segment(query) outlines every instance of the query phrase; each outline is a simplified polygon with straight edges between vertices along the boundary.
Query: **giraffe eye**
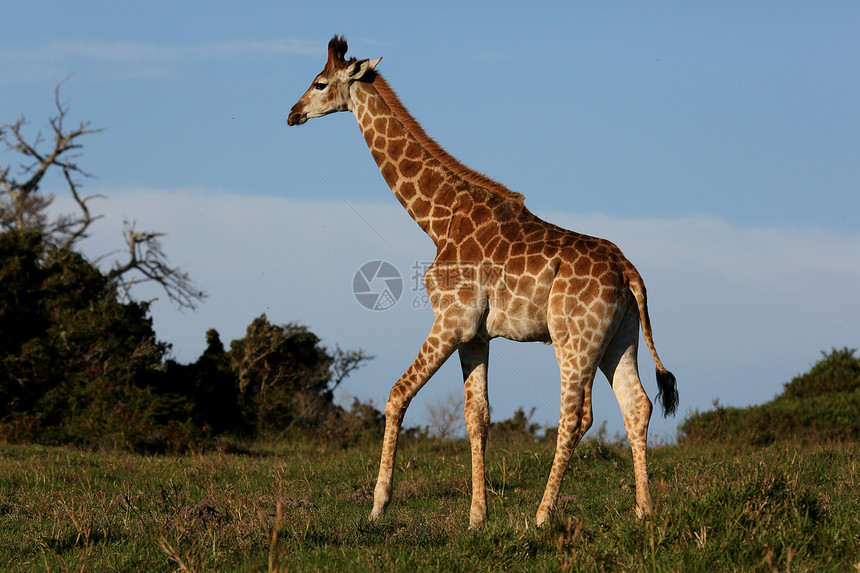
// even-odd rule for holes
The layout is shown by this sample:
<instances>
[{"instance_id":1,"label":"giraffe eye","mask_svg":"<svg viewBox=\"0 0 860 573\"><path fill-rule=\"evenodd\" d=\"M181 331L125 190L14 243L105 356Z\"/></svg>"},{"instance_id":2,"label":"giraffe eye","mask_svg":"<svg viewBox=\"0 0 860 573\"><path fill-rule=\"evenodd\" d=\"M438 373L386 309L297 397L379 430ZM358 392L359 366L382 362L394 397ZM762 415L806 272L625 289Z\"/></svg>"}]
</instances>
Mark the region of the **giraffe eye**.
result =
<instances>
[{"instance_id":1,"label":"giraffe eye","mask_svg":"<svg viewBox=\"0 0 860 573\"><path fill-rule=\"evenodd\" d=\"M317 82L313 84L313 86L316 90L321 91L323 90L329 85L323 82Z\"/></svg>"}]
</instances>

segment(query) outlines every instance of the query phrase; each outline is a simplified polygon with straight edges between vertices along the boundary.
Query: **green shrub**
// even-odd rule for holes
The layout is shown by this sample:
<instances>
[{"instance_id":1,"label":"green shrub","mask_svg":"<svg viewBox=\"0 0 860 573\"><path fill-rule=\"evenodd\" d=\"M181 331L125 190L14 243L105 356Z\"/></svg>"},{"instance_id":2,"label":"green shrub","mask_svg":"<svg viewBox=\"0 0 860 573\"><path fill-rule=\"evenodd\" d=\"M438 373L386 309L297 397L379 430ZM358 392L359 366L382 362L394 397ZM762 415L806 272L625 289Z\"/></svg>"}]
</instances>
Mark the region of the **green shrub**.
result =
<instances>
[{"instance_id":1,"label":"green shrub","mask_svg":"<svg viewBox=\"0 0 860 573\"><path fill-rule=\"evenodd\" d=\"M860 358L855 357L855 350L845 348L827 353L806 373L798 376L785 385L785 391L773 400L764 404L745 408L725 408L715 402L715 410L702 413L697 412L687 418L680 427L682 441L737 441L757 445L765 445L778 440L797 439L805 441L860 440L860 375Z\"/></svg>"},{"instance_id":2,"label":"green shrub","mask_svg":"<svg viewBox=\"0 0 860 573\"><path fill-rule=\"evenodd\" d=\"M56 444L69 443L87 446L106 445L159 450L179 445L177 435L188 435L188 410L182 395L154 390L153 384L162 374L162 361L168 345L156 341L146 304L119 301L115 285L78 253L50 245L39 233L10 231L0 233L0 333L0 437L12 441L31 441Z\"/></svg>"},{"instance_id":3,"label":"green shrub","mask_svg":"<svg viewBox=\"0 0 860 573\"><path fill-rule=\"evenodd\" d=\"M786 384L781 398L786 399L815 397L827 394L849 393L860 388L860 358L855 356L856 349L843 348L838 350L833 348L829 354L822 351L822 359L814 365L807 373L797 376Z\"/></svg>"}]
</instances>

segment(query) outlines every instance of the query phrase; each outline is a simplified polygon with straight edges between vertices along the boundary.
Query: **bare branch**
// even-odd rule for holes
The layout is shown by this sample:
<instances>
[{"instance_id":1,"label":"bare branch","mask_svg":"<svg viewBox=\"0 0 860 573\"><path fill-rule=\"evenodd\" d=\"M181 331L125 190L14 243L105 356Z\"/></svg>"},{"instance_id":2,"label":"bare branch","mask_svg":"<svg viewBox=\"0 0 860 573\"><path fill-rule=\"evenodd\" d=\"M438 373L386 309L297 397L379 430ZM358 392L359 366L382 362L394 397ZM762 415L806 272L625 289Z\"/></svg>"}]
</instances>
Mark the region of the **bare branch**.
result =
<instances>
[{"instance_id":1,"label":"bare branch","mask_svg":"<svg viewBox=\"0 0 860 573\"><path fill-rule=\"evenodd\" d=\"M54 228L57 235L65 235L65 239L60 248L69 249L75 242L88 236L86 232L93 222L103 217L103 215L92 215L87 204L91 199L98 198L104 198L104 196L99 194L82 197L79 192L77 183L73 180L72 176L73 172L77 170L75 166L67 164L63 167L63 174L73 198L81 211L81 217L77 218L70 218L66 220L62 217L58 218Z\"/></svg>"},{"instance_id":2,"label":"bare branch","mask_svg":"<svg viewBox=\"0 0 860 573\"><path fill-rule=\"evenodd\" d=\"M7 149L23 156L26 161L19 166L22 180L10 175L10 167L0 169L0 189L7 199L0 204L0 227L21 230L32 229L46 232L55 239L54 231L59 232L63 237L57 242L67 247L86 235L85 231L94 220L86 206L87 198L82 200L78 193L78 187L71 177L75 173L89 177L73 160L80 155L72 152L82 147L78 141L81 136L97 133L102 130L89 128L89 122L81 122L77 129L65 132L64 121L69 109L59 101L60 85L55 88L55 101L57 116L50 118L49 122L53 133L53 148L44 153L39 150L44 140L40 131L30 143L24 135L25 119L21 118L11 124L4 124L0 129L0 139ZM50 199L35 200L34 195L51 167L57 167L62 170L75 200L82 209L82 217L78 219L62 217L52 229L46 229L45 217L41 213L50 203Z\"/></svg>"},{"instance_id":3,"label":"bare branch","mask_svg":"<svg viewBox=\"0 0 860 573\"><path fill-rule=\"evenodd\" d=\"M462 421L463 413L463 399L452 393L448 395L444 402L441 398L434 403L427 404L427 411L429 419L429 428L431 435L441 440L447 440L452 438L456 435L458 424Z\"/></svg>"},{"instance_id":4,"label":"bare branch","mask_svg":"<svg viewBox=\"0 0 860 573\"><path fill-rule=\"evenodd\" d=\"M367 354L362 348L356 351L344 351L338 346L336 346L331 366L332 376L331 380L328 386L328 390L332 391L338 387L350 374L359 368L366 362L372 360L375 356Z\"/></svg>"},{"instance_id":5,"label":"bare branch","mask_svg":"<svg viewBox=\"0 0 860 573\"><path fill-rule=\"evenodd\" d=\"M65 124L69 109L60 100L61 82L55 89L54 99L57 114L49 119L52 145L48 146L41 132L31 139L24 134L26 121L22 117L11 124L0 124L0 143L23 159L16 175L9 167L0 167L0 230L33 230L42 233L45 239L58 248L70 250L82 239L88 236L87 232L93 223L103 216L91 213L89 202L102 195L82 196L77 177L92 177L76 163L81 148L80 137L103 131L90 128L89 122L81 122L75 129L67 130ZM131 299L130 292L135 285L145 282L156 282L164 289L170 299L181 307L195 309L197 303L207 296L195 287L188 274L177 267L171 267L160 243L163 233L137 231L126 220L124 234L128 259L125 263L116 262L106 276L116 284L122 298ZM62 214L49 221L47 211L54 197L37 192L49 171L59 171L78 209L75 215Z\"/></svg>"},{"instance_id":6,"label":"bare branch","mask_svg":"<svg viewBox=\"0 0 860 573\"><path fill-rule=\"evenodd\" d=\"M177 267L169 266L166 255L162 248L160 240L166 234L157 232L140 232L135 230L135 222L124 221L124 229L123 234L126 240L128 260L123 263L116 261L113 268L107 273L107 277L115 282L122 291L125 298L129 298L130 291L133 286L145 282L155 282L162 286L170 299L181 307L195 309L196 303L205 299L207 295L202 291L197 289L188 274Z\"/></svg>"}]
</instances>

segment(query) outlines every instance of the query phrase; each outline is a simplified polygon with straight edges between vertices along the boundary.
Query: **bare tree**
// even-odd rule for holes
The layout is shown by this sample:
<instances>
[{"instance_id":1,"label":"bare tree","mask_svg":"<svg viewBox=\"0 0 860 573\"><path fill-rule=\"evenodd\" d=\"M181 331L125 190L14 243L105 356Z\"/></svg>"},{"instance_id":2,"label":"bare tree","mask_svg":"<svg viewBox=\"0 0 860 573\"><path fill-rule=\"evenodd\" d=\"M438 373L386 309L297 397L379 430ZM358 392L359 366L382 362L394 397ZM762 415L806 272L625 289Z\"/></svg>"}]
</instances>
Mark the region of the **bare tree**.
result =
<instances>
[{"instance_id":1,"label":"bare tree","mask_svg":"<svg viewBox=\"0 0 860 573\"><path fill-rule=\"evenodd\" d=\"M355 351L344 351L337 345L332 360L331 367L332 377L328 387L328 391L332 392L353 372L375 357L368 354L362 349Z\"/></svg>"},{"instance_id":2,"label":"bare tree","mask_svg":"<svg viewBox=\"0 0 860 573\"><path fill-rule=\"evenodd\" d=\"M440 440L448 440L455 437L463 421L463 411L464 403L462 398L452 392L445 399L440 399L433 403L428 403L426 407L427 411L429 431L430 435Z\"/></svg>"},{"instance_id":3,"label":"bare tree","mask_svg":"<svg viewBox=\"0 0 860 573\"><path fill-rule=\"evenodd\" d=\"M20 166L21 180L10 174L11 167L0 168L0 189L4 193L0 205L0 229L35 230L44 234L62 248L69 248L78 240L85 237L88 227L101 216L92 216L87 203L97 196L81 197L75 175L90 176L73 161L81 155L76 151L82 147L78 141L82 136L97 133L102 130L89 128L89 122L82 122L77 128L66 131L64 121L68 110L59 101L59 85L55 91L55 104L59 114L49 120L52 133L53 146L47 152L39 151L44 141L42 134L38 133L33 141L29 142L22 133L26 123L22 116L15 123L0 125L0 139L8 150L23 156L24 161ZM52 222L48 221L46 211L53 200L53 196L37 193L43 180L51 168L57 168L61 171L73 198L80 209L80 216L60 216Z\"/></svg>"},{"instance_id":4,"label":"bare tree","mask_svg":"<svg viewBox=\"0 0 860 573\"><path fill-rule=\"evenodd\" d=\"M79 181L75 177L90 177L77 163L82 145L79 141L83 136L98 133L103 130L90 128L90 122L81 122L75 129L66 129L65 122L68 110L60 101L60 83L55 90L55 103L57 114L49 119L52 145L47 145L40 131L31 141L23 134L26 123L23 117L13 123L0 125L0 142L10 151L24 157L16 175L10 167L0 167L0 230L37 231L50 243L59 249L73 249L79 240L87 237L90 226L103 216L93 214L89 207L89 201L102 195L81 196ZM170 300L182 307L193 309L207 294L196 288L188 275L179 268L170 266L159 240L165 233L136 231L134 225L125 221L124 232L126 247L123 251L128 260L114 262L106 276L116 283L124 298L130 298L130 290L134 285L144 282L156 282L163 288ZM50 220L47 211L55 197L38 192L46 174L58 169L79 211L73 215L60 215Z\"/></svg>"},{"instance_id":5,"label":"bare tree","mask_svg":"<svg viewBox=\"0 0 860 573\"><path fill-rule=\"evenodd\" d=\"M130 291L134 285L146 282L155 282L161 285L170 300L182 307L194 309L197 301L206 297L205 293L195 288L188 274L177 267L171 267L167 262L167 257L162 248L160 238L167 235L165 233L136 231L134 222L130 223L125 219L123 235L126 243L128 259L124 262L115 261L112 268L107 274L108 278L115 281L124 298L131 298Z\"/></svg>"}]
</instances>

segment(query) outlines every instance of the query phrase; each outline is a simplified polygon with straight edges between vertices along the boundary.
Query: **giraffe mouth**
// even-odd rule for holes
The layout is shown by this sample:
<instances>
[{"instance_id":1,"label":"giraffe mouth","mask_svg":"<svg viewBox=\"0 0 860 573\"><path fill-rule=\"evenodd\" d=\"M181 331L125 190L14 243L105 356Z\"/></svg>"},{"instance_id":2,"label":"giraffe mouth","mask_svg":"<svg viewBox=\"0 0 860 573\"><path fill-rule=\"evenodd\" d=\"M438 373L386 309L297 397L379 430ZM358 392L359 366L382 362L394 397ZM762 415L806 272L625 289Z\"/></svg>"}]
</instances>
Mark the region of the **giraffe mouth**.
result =
<instances>
[{"instance_id":1,"label":"giraffe mouth","mask_svg":"<svg viewBox=\"0 0 860 573\"><path fill-rule=\"evenodd\" d=\"M294 111L291 111L288 117L287 122L288 125L291 126L304 124L308 119L307 114Z\"/></svg>"}]
</instances>

